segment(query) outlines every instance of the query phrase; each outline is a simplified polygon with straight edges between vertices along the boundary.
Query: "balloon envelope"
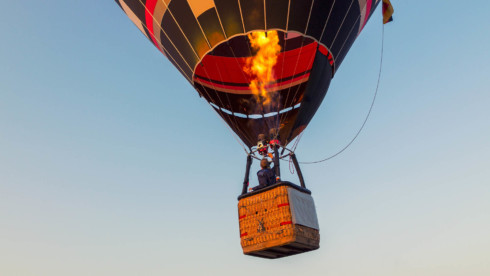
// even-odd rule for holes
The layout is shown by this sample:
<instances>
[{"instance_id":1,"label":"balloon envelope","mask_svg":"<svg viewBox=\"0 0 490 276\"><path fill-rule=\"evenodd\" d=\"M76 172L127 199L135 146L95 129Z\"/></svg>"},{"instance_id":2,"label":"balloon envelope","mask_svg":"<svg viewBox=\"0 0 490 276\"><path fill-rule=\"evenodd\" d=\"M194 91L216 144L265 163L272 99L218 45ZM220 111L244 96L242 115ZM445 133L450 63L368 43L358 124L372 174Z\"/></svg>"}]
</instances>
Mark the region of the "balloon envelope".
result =
<instances>
[{"instance_id":1,"label":"balloon envelope","mask_svg":"<svg viewBox=\"0 0 490 276\"><path fill-rule=\"evenodd\" d=\"M271 130L278 130L278 138L285 146L304 130L318 109L328 89L331 80L357 37L374 11L380 0L213 0L116 0L120 7L141 31L170 61L208 102L247 146L251 147L257 143L257 135L262 134L269 134ZM272 69L274 81L264 85L271 100L267 104L255 94L251 86L254 77L247 69L251 57L257 54L248 34L258 31L273 31L278 38L279 51Z\"/></svg>"}]
</instances>

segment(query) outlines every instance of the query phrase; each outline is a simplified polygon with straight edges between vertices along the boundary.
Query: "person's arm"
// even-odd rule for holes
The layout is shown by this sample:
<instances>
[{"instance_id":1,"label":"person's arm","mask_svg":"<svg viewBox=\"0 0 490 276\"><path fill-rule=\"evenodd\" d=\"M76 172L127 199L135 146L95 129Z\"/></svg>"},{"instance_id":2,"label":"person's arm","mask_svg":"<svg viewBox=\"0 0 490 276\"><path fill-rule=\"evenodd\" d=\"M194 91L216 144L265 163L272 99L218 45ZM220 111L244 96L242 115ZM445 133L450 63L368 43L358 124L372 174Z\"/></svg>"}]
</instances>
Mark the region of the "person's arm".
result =
<instances>
[{"instance_id":1,"label":"person's arm","mask_svg":"<svg viewBox=\"0 0 490 276\"><path fill-rule=\"evenodd\" d=\"M259 185L252 188L250 189L253 191L254 191L267 187L264 185L259 184Z\"/></svg>"},{"instance_id":2,"label":"person's arm","mask_svg":"<svg viewBox=\"0 0 490 276\"><path fill-rule=\"evenodd\" d=\"M272 185L276 183L276 175L274 170L273 169L269 169L271 170L268 170L267 179L268 185Z\"/></svg>"}]
</instances>

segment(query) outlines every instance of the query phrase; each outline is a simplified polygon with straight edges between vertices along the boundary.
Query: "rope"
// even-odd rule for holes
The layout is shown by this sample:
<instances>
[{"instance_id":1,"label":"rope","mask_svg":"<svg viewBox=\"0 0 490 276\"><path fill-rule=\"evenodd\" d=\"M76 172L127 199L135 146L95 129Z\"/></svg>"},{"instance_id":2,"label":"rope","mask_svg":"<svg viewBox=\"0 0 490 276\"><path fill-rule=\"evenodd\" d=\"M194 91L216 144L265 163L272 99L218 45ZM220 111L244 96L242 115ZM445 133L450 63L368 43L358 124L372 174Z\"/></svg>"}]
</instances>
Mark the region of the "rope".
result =
<instances>
[{"instance_id":1,"label":"rope","mask_svg":"<svg viewBox=\"0 0 490 276\"><path fill-rule=\"evenodd\" d=\"M303 135L304 131L300 133L294 144L292 148L292 150L294 153L296 149L299 144L300 141Z\"/></svg>"},{"instance_id":2,"label":"rope","mask_svg":"<svg viewBox=\"0 0 490 276\"><path fill-rule=\"evenodd\" d=\"M295 170L294 172L294 166L292 166L292 161L293 163L291 156L290 157L288 163L289 161L289 170L291 174L294 174Z\"/></svg>"},{"instance_id":3,"label":"rope","mask_svg":"<svg viewBox=\"0 0 490 276\"><path fill-rule=\"evenodd\" d=\"M324 162L329 160L337 156L346 150L357 138L360 134L367 122L372 111L377 95L379 88L380 81L381 77L383 60L384 46L384 26L383 24L382 31L382 41L381 50L380 65L378 77L377 84L373 99L370 107L365 119L362 124L360 128L356 134L350 142L344 147L341 150L329 157L321 160L309 162L298 162L301 164L314 164Z\"/></svg>"}]
</instances>

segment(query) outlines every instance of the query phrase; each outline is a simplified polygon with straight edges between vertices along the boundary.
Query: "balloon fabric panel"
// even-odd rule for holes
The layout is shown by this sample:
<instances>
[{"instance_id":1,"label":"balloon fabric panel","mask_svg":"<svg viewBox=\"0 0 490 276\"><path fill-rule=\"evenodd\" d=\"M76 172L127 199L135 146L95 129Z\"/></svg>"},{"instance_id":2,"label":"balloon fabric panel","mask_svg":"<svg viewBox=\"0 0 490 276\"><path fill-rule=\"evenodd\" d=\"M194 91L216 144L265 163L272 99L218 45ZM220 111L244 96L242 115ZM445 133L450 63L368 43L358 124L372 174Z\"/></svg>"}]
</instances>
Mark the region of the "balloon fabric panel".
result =
<instances>
[{"instance_id":1,"label":"balloon fabric panel","mask_svg":"<svg viewBox=\"0 0 490 276\"><path fill-rule=\"evenodd\" d=\"M288 31L296 31L301 33L305 33L308 21L309 16L312 9L313 0L290 0L290 9L289 16Z\"/></svg>"},{"instance_id":2,"label":"balloon fabric panel","mask_svg":"<svg viewBox=\"0 0 490 276\"><path fill-rule=\"evenodd\" d=\"M199 23L203 30L211 47L215 47L217 45L221 42L225 40L225 36L222 28L217 14L216 9L212 8L201 14L198 18Z\"/></svg>"},{"instance_id":3,"label":"balloon fabric panel","mask_svg":"<svg viewBox=\"0 0 490 276\"><path fill-rule=\"evenodd\" d=\"M264 3L266 3L266 29L276 29L287 30L287 26L289 7L289 0L268 0Z\"/></svg>"},{"instance_id":4,"label":"balloon fabric panel","mask_svg":"<svg viewBox=\"0 0 490 276\"><path fill-rule=\"evenodd\" d=\"M245 32L249 32L255 30L265 30L265 23L264 4L264 0L237 0L239 1Z\"/></svg>"},{"instance_id":5,"label":"balloon fabric panel","mask_svg":"<svg viewBox=\"0 0 490 276\"><path fill-rule=\"evenodd\" d=\"M226 37L229 38L235 35L239 34L244 33L243 25L241 17L240 7L239 6L238 1L222 0L214 0L218 14L221 22L226 34Z\"/></svg>"}]
</instances>

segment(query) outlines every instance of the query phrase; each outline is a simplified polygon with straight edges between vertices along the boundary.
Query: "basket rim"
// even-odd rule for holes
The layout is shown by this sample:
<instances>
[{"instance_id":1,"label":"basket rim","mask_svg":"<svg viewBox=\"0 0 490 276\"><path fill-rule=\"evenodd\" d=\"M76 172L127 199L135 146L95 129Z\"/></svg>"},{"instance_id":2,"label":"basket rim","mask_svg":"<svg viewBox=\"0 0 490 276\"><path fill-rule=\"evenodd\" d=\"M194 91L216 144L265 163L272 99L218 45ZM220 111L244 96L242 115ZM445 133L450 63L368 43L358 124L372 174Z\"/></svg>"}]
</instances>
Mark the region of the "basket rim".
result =
<instances>
[{"instance_id":1,"label":"basket rim","mask_svg":"<svg viewBox=\"0 0 490 276\"><path fill-rule=\"evenodd\" d=\"M295 189L301 192L311 195L311 191L307 189L292 183L293 182L285 181L281 181L272 185L256 191L251 192L238 196L238 202L242 199L268 191L281 186L287 186Z\"/></svg>"}]
</instances>

